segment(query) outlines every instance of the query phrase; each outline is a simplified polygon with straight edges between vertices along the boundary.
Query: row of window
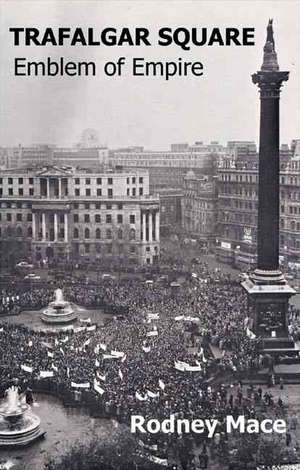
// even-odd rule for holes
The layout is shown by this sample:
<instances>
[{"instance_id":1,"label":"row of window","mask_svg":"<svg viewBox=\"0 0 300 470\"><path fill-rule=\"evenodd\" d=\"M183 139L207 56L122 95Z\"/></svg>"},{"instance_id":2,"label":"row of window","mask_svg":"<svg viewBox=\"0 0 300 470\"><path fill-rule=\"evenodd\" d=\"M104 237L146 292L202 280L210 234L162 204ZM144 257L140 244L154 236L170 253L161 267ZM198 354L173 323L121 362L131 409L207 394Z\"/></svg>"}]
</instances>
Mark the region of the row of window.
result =
<instances>
[{"instance_id":1,"label":"row of window","mask_svg":"<svg viewBox=\"0 0 300 470\"><path fill-rule=\"evenodd\" d=\"M21 213L17 213L16 216L16 221L21 222L26 219L29 222L33 221L32 220L32 213L30 213L26 214L26 215ZM12 220L12 214L10 213L6 213L6 221L11 222ZM0 222L2 219L2 215L0 212ZM3 215L3 220L4 218L4 213ZM23 214L24 215L24 219L23 216Z\"/></svg>"},{"instance_id":2,"label":"row of window","mask_svg":"<svg viewBox=\"0 0 300 470\"><path fill-rule=\"evenodd\" d=\"M8 185L12 185L15 179L15 181L17 180L19 185L23 185L24 183L25 178L21 177L16 178L10 177L8 177L7 180ZM74 183L76 184L74 185L79 185L82 180L83 182L83 178L75 178ZM107 184L109 185L113 185L113 178L108 176L107 180ZM90 186L91 182L91 178L85 178L85 184ZM102 184L102 178L96 178L96 182L98 186ZM34 178L30 177L28 180L29 185L33 185L34 183ZM136 184L137 177L132 177L131 180L131 184ZM139 184L143 184L143 177L139 177L138 180ZM0 180L0 185L1 185L5 182L5 178L1 177ZM130 184L130 179L128 176L127 180L127 184Z\"/></svg>"},{"instance_id":3,"label":"row of window","mask_svg":"<svg viewBox=\"0 0 300 470\"><path fill-rule=\"evenodd\" d=\"M105 223L110 224L112 223L112 214L106 214L105 217ZM124 219L122 214L117 214L117 216L116 220L118 224L123 224ZM89 224L92 220L90 214L84 214L84 222ZM99 214L95 214L94 217L94 222L97 223L101 223L101 215ZM131 224L135 224L135 215L130 213L129 218L129 223ZM73 221L76 223L80 222L79 221L79 214L74 214L73 217Z\"/></svg>"},{"instance_id":4,"label":"row of window","mask_svg":"<svg viewBox=\"0 0 300 470\"><path fill-rule=\"evenodd\" d=\"M226 222L230 223L235 222L241 224L241 223L252 224L257 224L257 217L253 217L251 214L239 213L227 213L221 212L223 213L219 213L219 221L222 222Z\"/></svg>"},{"instance_id":5,"label":"row of window","mask_svg":"<svg viewBox=\"0 0 300 470\"><path fill-rule=\"evenodd\" d=\"M15 180L17 179L19 185L23 185L24 183L24 178L20 177L18 178L16 178L8 177L7 180L8 185L12 185L13 184L13 180ZM29 185L33 185L34 183L34 179L32 178L28 178L28 181ZM5 180L6 179L1 177L0 180L0 185L2 185Z\"/></svg>"},{"instance_id":6,"label":"row of window","mask_svg":"<svg viewBox=\"0 0 300 470\"><path fill-rule=\"evenodd\" d=\"M92 235L93 231L91 229L86 227L84 230L84 238L87 239L93 238ZM106 235L103 237L106 239L113 239L113 231L110 229L106 229L104 233ZM94 238L97 239L101 239L103 235L103 233L99 228L96 228L96 229L94 233ZM119 240L123 240L124 238L124 233L122 229L119 229L116 233L118 241ZM130 229L129 234L129 240L135 240L136 238L136 233L135 229ZM79 228L75 227L73 231L73 238L78 240L80 235Z\"/></svg>"},{"instance_id":7,"label":"row of window","mask_svg":"<svg viewBox=\"0 0 300 470\"><path fill-rule=\"evenodd\" d=\"M24 196L24 192L23 188L18 188L18 189L17 193L13 188L8 188L8 196ZM92 195L91 193L91 189L89 188L85 189L84 195L83 193L79 188L75 188L75 196L78 197L85 195L86 196L88 197ZM130 188L127 188L127 196L136 196L137 194L136 188L132 188L131 193L130 195ZM113 189L109 187L107 191L107 195L110 199L111 198L113 197ZM28 195L30 196L34 196L34 188L29 188ZM96 191L96 195L99 197L103 196L102 195L102 189L98 189ZM143 187L140 187L138 193L141 197L144 193L143 192ZM0 188L0 197L2 197L4 193L3 192L3 188ZM54 196L58 198L58 192L55 192Z\"/></svg>"},{"instance_id":8,"label":"row of window","mask_svg":"<svg viewBox=\"0 0 300 470\"><path fill-rule=\"evenodd\" d=\"M87 210L95 208L97 210L103 209L110 210L117 208L119 210L123 210L123 204L121 203L114 205L110 203L103 204L103 203L98 202L94 204L88 203L81 204L77 203L75 203L73 204L73 208L78 210L79 209L85 209Z\"/></svg>"},{"instance_id":9,"label":"row of window","mask_svg":"<svg viewBox=\"0 0 300 470\"><path fill-rule=\"evenodd\" d=\"M249 174L243 175L237 175L225 174L221 174L221 180L231 182L231 181L240 182L252 183L257 181L257 176L255 175L247 175Z\"/></svg>"},{"instance_id":10,"label":"row of window","mask_svg":"<svg viewBox=\"0 0 300 470\"><path fill-rule=\"evenodd\" d=\"M81 185L79 184L84 180L81 178L75 178L74 182L76 186L77 185ZM113 185L113 179L112 177L108 177L107 180L107 184L109 185ZM98 185L102 185L102 178L96 178L96 184ZM85 178L85 183L86 185L90 185L91 183L91 178ZM131 177L131 185L132 184L136 184L137 180L136 182L137 178L135 177ZM143 184L143 177L139 177L138 180L139 184ZM130 179L128 176L127 179L127 184L130 184Z\"/></svg>"},{"instance_id":11,"label":"row of window","mask_svg":"<svg viewBox=\"0 0 300 470\"><path fill-rule=\"evenodd\" d=\"M14 237L12 236L21 237L25 236L32 237L32 228L31 226L26 229L21 228L23 227L18 226L14 229L13 227L9 226L3 229L3 234L8 237ZM111 229L107 229L104 233L98 227L94 233L94 239L101 239L103 238L109 240L113 240L113 233ZM92 238L92 231L88 228L84 228L84 239L88 239ZM129 233L129 240L133 242L136 238L136 231L132 228ZM125 239L123 230L119 229L116 233L118 240L123 240ZM73 231L73 239L79 239L79 228L75 227ZM64 229L60 229L59 236L62 240L64 237ZM38 238L42 240L42 230L38 234ZM50 239L54 239L54 230L52 234L50 234ZM2 234L2 230L0 226L0 237Z\"/></svg>"},{"instance_id":12,"label":"row of window","mask_svg":"<svg viewBox=\"0 0 300 470\"><path fill-rule=\"evenodd\" d=\"M16 221L21 222L26 219L28 222L32 222L32 213L25 214L17 213L16 216ZM112 214L106 214L105 219L106 224L112 224ZM117 223L122 225L123 221L123 214L117 214ZM90 223L91 219L90 214L84 214L84 223ZM94 219L94 223L101 223L101 218L100 214L95 214ZM135 215L130 213L129 218L129 224L135 224ZM73 214L73 221L78 224L79 221L79 214ZM12 220L12 213L6 213L6 221L11 222ZM58 219L62 223L64 223L64 214L61 214ZM0 222L2 219L2 215L0 212ZM52 218L53 220L53 215Z\"/></svg>"},{"instance_id":13,"label":"row of window","mask_svg":"<svg viewBox=\"0 0 300 470\"><path fill-rule=\"evenodd\" d=\"M300 222L292 221L289 223L285 224L285 223L284 219L280 219L280 226L282 229L286 227L286 228L290 227L291 230L295 231L300 232Z\"/></svg>"},{"instance_id":14,"label":"row of window","mask_svg":"<svg viewBox=\"0 0 300 470\"><path fill-rule=\"evenodd\" d=\"M8 188L8 195L11 196L16 195L20 196L24 196L24 192L23 188L19 188L16 194L13 189L14 188ZM28 195L30 196L34 196L34 188L29 188ZM4 189L0 188L0 197L4 196L3 195L3 190Z\"/></svg>"}]
</instances>

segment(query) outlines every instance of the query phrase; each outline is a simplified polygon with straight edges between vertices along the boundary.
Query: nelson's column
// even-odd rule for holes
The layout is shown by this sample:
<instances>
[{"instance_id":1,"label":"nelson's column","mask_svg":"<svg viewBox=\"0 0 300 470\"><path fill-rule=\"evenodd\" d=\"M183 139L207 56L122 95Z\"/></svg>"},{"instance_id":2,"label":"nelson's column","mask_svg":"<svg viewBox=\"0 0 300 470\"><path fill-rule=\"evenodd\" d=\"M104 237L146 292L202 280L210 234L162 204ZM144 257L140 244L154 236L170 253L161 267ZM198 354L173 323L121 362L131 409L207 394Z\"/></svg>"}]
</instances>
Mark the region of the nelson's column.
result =
<instances>
[{"instance_id":1,"label":"nelson's column","mask_svg":"<svg viewBox=\"0 0 300 470\"><path fill-rule=\"evenodd\" d=\"M279 107L281 86L289 77L289 71L280 71L275 50L272 20L269 20L261 70L251 76L253 83L258 85L260 94L260 123L258 199L257 268L243 284L248 296L249 315L252 329L255 333L263 338L263 347L266 352L275 353L283 349L292 353L294 346L293 342L288 339L287 320L288 300L295 292L287 283L279 268L279 173L280 169L279 152Z\"/></svg>"}]
</instances>

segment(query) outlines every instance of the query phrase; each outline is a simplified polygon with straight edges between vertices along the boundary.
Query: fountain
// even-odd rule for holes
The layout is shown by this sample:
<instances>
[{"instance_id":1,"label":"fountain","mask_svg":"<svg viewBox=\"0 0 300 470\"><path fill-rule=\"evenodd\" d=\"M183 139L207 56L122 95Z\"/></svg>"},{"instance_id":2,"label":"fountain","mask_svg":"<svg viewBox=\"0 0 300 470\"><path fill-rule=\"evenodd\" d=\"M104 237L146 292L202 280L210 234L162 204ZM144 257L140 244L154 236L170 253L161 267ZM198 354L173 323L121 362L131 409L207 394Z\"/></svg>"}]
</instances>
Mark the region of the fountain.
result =
<instances>
[{"instance_id":1,"label":"fountain","mask_svg":"<svg viewBox=\"0 0 300 470\"><path fill-rule=\"evenodd\" d=\"M44 310L41 318L44 323L51 324L65 324L73 322L78 318L72 307L70 303L64 300L62 290L57 288L55 291L55 300L49 304L49 306Z\"/></svg>"},{"instance_id":2,"label":"fountain","mask_svg":"<svg viewBox=\"0 0 300 470\"><path fill-rule=\"evenodd\" d=\"M6 401L3 406L0 407L0 447L19 446L25 446L44 436L45 432L40 427L40 418L31 412L31 408L28 404L21 402L17 386L11 386L6 392Z\"/></svg>"}]
</instances>

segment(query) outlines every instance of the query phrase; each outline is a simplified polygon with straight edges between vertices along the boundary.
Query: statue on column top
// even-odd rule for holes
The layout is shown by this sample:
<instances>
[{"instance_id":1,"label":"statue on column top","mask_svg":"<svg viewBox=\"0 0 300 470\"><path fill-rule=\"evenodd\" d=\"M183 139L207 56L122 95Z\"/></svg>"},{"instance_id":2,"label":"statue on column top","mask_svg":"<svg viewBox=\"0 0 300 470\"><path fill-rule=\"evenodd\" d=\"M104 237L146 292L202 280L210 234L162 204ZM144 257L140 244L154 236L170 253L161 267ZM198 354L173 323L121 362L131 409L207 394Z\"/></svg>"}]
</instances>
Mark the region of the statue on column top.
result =
<instances>
[{"instance_id":1,"label":"statue on column top","mask_svg":"<svg viewBox=\"0 0 300 470\"><path fill-rule=\"evenodd\" d=\"M266 41L268 44L268 42L272 44L273 46L273 50L275 50L275 44L273 32L273 19L269 19L269 22L267 26L267 37Z\"/></svg>"}]
</instances>

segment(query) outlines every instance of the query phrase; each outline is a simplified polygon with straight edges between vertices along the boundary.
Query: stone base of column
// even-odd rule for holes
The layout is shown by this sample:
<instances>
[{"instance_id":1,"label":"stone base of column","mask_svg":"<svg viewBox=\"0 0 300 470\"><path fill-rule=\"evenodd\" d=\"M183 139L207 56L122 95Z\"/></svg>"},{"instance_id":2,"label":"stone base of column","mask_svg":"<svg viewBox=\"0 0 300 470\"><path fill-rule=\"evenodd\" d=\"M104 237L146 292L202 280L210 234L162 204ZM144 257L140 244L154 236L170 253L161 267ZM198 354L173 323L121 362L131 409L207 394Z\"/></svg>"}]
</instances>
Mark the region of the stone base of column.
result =
<instances>
[{"instance_id":1,"label":"stone base of column","mask_svg":"<svg viewBox=\"0 0 300 470\"><path fill-rule=\"evenodd\" d=\"M266 271L257 269L241 284L246 292L248 300L248 308L249 328L255 335L261 339L261 350L262 354L267 354L277 358L285 356L293 357L299 355L296 349L293 341L290 337L288 327L288 316L289 300L296 292L287 282L280 270Z\"/></svg>"},{"instance_id":2,"label":"stone base of column","mask_svg":"<svg viewBox=\"0 0 300 470\"><path fill-rule=\"evenodd\" d=\"M255 284L264 285L286 285L287 281L285 280L284 276L280 270L269 270L255 269L255 271L249 275L249 279Z\"/></svg>"}]
</instances>

